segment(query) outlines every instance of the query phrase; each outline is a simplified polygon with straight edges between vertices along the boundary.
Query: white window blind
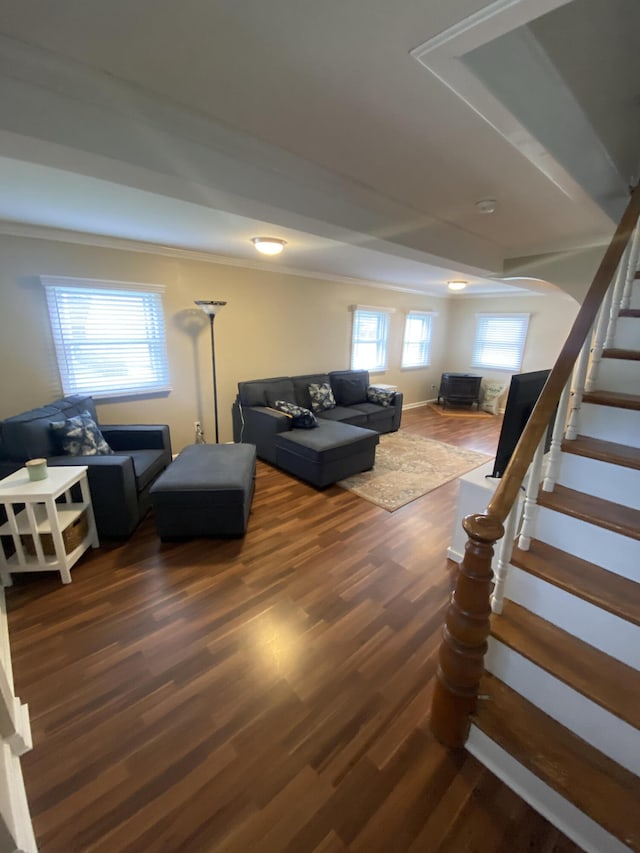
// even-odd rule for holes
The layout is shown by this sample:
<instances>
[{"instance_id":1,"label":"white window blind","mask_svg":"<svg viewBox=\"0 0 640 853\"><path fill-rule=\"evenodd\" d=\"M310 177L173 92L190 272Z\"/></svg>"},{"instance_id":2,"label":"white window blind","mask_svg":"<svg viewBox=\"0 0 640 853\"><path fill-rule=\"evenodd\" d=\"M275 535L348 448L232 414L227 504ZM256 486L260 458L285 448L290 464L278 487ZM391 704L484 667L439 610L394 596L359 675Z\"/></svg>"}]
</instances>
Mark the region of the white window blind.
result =
<instances>
[{"instance_id":1,"label":"white window blind","mask_svg":"<svg viewBox=\"0 0 640 853\"><path fill-rule=\"evenodd\" d=\"M54 277L40 277L46 292L49 315L62 387L65 394L85 393L98 398L129 395L170 390L162 299L163 288L158 286Z\"/></svg>"},{"instance_id":2,"label":"white window blind","mask_svg":"<svg viewBox=\"0 0 640 853\"><path fill-rule=\"evenodd\" d=\"M390 310L373 308L362 306L353 306L352 350L351 363L352 369L366 369L372 371L379 371L387 368L387 341Z\"/></svg>"},{"instance_id":3,"label":"white window blind","mask_svg":"<svg viewBox=\"0 0 640 853\"><path fill-rule=\"evenodd\" d=\"M521 367L530 314L476 314L476 331L471 363L471 367L500 369L510 371L517 371Z\"/></svg>"},{"instance_id":4,"label":"white window blind","mask_svg":"<svg viewBox=\"0 0 640 853\"><path fill-rule=\"evenodd\" d=\"M412 311L407 314L405 322L402 362L402 368L429 366L432 334L432 313Z\"/></svg>"}]
</instances>

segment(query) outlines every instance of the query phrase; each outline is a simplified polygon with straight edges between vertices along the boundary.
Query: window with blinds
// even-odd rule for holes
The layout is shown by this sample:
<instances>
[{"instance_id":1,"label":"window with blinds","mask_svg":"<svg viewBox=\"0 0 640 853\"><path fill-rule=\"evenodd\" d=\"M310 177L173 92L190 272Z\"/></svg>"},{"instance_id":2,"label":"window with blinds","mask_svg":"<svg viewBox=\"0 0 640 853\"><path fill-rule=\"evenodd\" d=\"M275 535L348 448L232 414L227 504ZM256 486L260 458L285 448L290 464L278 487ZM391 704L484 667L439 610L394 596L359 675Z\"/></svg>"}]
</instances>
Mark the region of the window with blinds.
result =
<instances>
[{"instance_id":1,"label":"window with blinds","mask_svg":"<svg viewBox=\"0 0 640 853\"><path fill-rule=\"evenodd\" d=\"M63 392L67 394L87 394L97 398L132 395L170 390L162 298L163 286L54 277L41 277L46 292L49 315Z\"/></svg>"},{"instance_id":2,"label":"window with blinds","mask_svg":"<svg viewBox=\"0 0 640 853\"><path fill-rule=\"evenodd\" d=\"M490 368L511 371L518 371L521 367L530 314L476 314L476 330L471 362L471 366L477 368Z\"/></svg>"},{"instance_id":3,"label":"window with blinds","mask_svg":"<svg viewBox=\"0 0 640 853\"><path fill-rule=\"evenodd\" d=\"M412 311L407 314L405 322L402 361L401 367L405 368L429 366L430 362L431 341L432 333L432 313Z\"/></svg>"},{"instance_id":4,"label":"window with blinds","mask_svg":"<svg viewBox=\"0 0 640 853\"><path fill-rule=\"evenodd\" d=\"M378 371L385 370L387 366L387 344L389 320L389 310L354 306L353 315L351 369L366 369L370 371Z\"/></svg>"}]
</instances>

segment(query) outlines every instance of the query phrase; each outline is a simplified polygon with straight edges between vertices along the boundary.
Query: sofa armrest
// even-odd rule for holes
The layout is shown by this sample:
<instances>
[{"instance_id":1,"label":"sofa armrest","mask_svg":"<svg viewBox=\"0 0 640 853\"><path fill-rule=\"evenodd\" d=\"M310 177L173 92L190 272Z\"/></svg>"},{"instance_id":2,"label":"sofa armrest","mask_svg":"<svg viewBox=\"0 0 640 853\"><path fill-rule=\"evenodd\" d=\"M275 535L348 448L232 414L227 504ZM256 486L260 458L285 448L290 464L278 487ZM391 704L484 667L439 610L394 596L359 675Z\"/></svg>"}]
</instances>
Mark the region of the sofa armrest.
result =
<instances>
[{"instance_id":1,"label":"sofa armrest","mask_svg":"<svg viewBox=\"0 0 640 853\"><path fill-rule=\"evenodd\" d=\"M275 439L278 434L291 429L291 418L279 411L262 406L252 407L242 406L237 400L233 405L234 442L255 444L257 456L264 460L275 464Z\"/></svg>"},{"instance_id":2,"label":"sofa armrest","mask_svg":"<svg viewBox=\"0 0 640 853\"><path fill-rule=\"evenodd\" d=\"M403 392L396 392L394 398L392 405L394 411L392 423L392 431L397 431L400 427L402 414L403 398Z\"/></svg>"},{"instance_id":3,"label":"sofa armrest","mask_svg":"<svg viewBox=\"0 0 640 853\"><path fill-rule=\"evenodd\" d=\"M110 447L116 452L123 451L145 449L162 449L167 451L170 457L171 453L170 431L167 425L100 425L100 429Z\"/></svg>"},{"instance_id":4,"label":"sofa armrest","mask_svg":"<svg viewBox=\"0 0 640 853\"><path fill-rule=\"evenodd\" d=\"M135 528L139 521L138 497L134 467L131 456L114 454L112 455L80 456L66 456L50 457L47 464L53 467L86 465L90 492L99 538L114 538L127 537Z\"/></svg>"}]
</instances>

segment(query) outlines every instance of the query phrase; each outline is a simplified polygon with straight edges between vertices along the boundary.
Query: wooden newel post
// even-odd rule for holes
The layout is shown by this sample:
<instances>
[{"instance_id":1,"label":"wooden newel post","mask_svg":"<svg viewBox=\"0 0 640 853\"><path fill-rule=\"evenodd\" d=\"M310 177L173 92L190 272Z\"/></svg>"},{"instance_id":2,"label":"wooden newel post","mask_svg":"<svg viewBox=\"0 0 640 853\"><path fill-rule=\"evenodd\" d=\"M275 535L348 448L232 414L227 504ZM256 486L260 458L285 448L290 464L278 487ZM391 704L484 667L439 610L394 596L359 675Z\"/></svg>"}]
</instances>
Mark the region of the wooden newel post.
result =
<instances>
[{"instance_id":1,"label":"wooden newel post","mask_svg":"<svg viewBox=\"0 0 640 853\"><path fill-rule=\"evenodd\" d=\"M479 683L484 670L484 659L489 631L490 601L493 573L491 567L494 543L502 537L504 530L499 520L486 515L474 514L464 517L463 528L469 537L456 582L456 586L447 614L439 656L439 665L431 712L431 729L440 742L449 747L462 747L466 740L470 723L469 718L476 708Z\"/></svg>"}]
</instances>

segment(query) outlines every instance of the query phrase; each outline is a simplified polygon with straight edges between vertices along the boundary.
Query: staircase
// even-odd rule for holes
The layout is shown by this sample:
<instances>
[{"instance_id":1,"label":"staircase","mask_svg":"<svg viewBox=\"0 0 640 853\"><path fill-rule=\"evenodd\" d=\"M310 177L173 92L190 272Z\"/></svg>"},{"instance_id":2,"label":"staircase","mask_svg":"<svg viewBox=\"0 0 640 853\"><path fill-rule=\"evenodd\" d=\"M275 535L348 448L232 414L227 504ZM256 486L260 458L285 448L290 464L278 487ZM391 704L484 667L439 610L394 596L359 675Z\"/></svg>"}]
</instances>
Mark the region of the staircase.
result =
<instances>
[{"instance_id":1,"label":"staircase","mask_svg":"<svg viewBox=\"0 0 640 853\"><path fill-rule=\"evenodd\" d=\"M636 273L637 255L627 252L633 263L622 308L613 299L614 337L603 348L593 389L584 392L577 416L577 436L561 439L551 491L536 482L537 499L531 536L515 542L506 574L500 613L492 613L485 666L466 747L519 794L585 850L600 853L640 852L640 367L640 281Z\"/></svg>"}]
</instances>

